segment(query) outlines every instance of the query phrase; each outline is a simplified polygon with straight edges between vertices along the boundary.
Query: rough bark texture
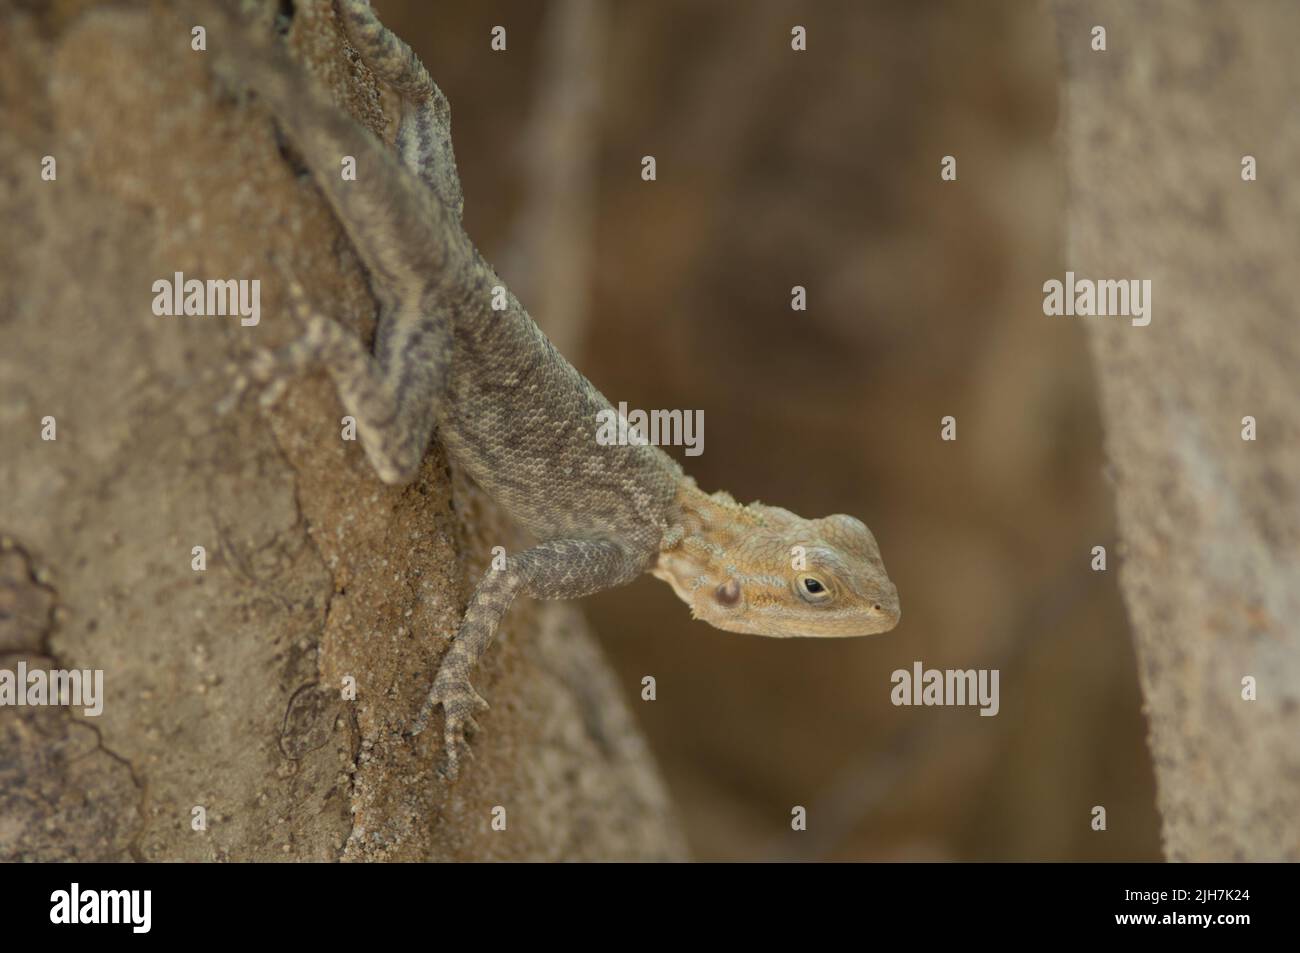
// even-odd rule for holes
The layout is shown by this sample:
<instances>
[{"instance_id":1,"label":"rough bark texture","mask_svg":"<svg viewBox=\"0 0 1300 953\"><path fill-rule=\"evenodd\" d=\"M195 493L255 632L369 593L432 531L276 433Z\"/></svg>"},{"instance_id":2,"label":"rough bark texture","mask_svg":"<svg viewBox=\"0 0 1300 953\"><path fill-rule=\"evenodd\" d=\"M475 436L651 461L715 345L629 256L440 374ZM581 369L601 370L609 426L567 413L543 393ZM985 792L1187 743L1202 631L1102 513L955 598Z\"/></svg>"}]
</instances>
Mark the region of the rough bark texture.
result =
<instances>
[{"instance_id":1,"label":"rough bark texture","mask_svg":"<svg viewBox=\"0 0 1300 953\"><path fill-rule=\"evenodd\" d=\"M191 20L165 5L73 3L32 6L0 0L0 264L0 663L104 669L106 702L98 719L62 708L0 709L0 859L310 859L677 858L684 850L661 783L623 699L633 687L616 685L576 609L520 601L483 667L479 687L493 703L467 773L452 787L434 775L440 731L409 741L399 733L417 709L490 546L516 544L507 523L477 489L454 477L436 448L413 486L387 488L373 476L356 443L340 440L339 404L323 375L304 379L269 413L249 401L224 420L213 409L228 387L227 361L296 336L269 263L272 253L288 263L322 306L369 335L375 310L353 251L308 177L297 175L265 113L231 99L190 46ZM361 122L384 130L383 97L347 51L328 4L299 3L291 40L297 56ZM155 317L151 284L176 272L189 277L262 277L262 325L241 329L237 318ZM339 687L349 674L357 679L358 701L341 701ZM57 418L57 441L40 440L41 418ZM57 158L57 181L39 178L44 155ZM190 568L195 545L208 551L206 572ZM506 831L490 827L495 805L506 808ZM191 829L196 806L207 810L207 831Z\"/></svg>"},{"instance_id":2,"label":"rough bark texture","mask_svg":"<svg viewBox=\"0 0 1300 953\"><path fill-rule=\"evenodd\" d=\"M1291 3L1166 2L1054 3L1065 76L1062 137L1069 179L1067 266L1086 278L1152 278L1154 306L1151 325L1140 329L1119 318L1081 318L1090 330L1125 547L1121 579L1137 645L1168 858L1180 860L1300 860L1300 425L1300 339L1297 335L1295 281L1300 252L1299 126L1294 119L1300 84L1295 58L1300 8ZM1242 181L1242 156L1258 158L1259 180ZM1092 26L1106 26L1107 51L1090 49ZM1245 415L1258 421L1258 441L1241 439ZM1258 681L1258 701L1244 701L1242 679Z\"/></svg>"}]
</instances>

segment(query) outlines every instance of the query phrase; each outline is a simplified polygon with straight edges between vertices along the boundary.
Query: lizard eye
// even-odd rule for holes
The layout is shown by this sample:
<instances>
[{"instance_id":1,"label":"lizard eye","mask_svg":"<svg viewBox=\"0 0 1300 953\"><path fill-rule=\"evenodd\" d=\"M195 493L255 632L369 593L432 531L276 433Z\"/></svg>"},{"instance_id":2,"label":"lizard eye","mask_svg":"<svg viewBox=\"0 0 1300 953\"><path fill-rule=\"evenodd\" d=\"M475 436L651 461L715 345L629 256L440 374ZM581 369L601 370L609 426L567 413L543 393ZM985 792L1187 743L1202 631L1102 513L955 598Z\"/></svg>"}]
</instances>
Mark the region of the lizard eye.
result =
<instances>
[{"instance_id":1,"label":"lizard eye","mask_svg":"<svg viewBox=\"0 0 1300 953\"><path fill-rule=\"evenodd\" d=\"M828 601L831 597L831 593L828 587L817 577L809 575L801 575L797 581L798 592L805 601L816 604Z\"/></svg>"}]
</instances>

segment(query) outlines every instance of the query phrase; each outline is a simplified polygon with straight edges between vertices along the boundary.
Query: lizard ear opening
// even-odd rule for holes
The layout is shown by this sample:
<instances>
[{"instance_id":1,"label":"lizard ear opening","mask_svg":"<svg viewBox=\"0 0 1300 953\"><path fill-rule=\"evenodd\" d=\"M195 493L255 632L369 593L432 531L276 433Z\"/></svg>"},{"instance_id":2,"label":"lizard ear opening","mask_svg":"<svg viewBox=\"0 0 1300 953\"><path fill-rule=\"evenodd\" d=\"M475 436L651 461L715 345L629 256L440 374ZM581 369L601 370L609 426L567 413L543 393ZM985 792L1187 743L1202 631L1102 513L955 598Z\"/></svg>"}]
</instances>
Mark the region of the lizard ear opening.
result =
<instances>
[{"instance_id":1,"label":"lizard ear opening","mask_svg":"<svg viewBox=\"0 0 1300 953\"><path fill-rule=\"evenodd\" d=\"M715 600L720 604L727 607L733 607L739 603L741 594L741 588L738 580L733 578L717 587L714 594Z\"/></svg>"}]
</instances>

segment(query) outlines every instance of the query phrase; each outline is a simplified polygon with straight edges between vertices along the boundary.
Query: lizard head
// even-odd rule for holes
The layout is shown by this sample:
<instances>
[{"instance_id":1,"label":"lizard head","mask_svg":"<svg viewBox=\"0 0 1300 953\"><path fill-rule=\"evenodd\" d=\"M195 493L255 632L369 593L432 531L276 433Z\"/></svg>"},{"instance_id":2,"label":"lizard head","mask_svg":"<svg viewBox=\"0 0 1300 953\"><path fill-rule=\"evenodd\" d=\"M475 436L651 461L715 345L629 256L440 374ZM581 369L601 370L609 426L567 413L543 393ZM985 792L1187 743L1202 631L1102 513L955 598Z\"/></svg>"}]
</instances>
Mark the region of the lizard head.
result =
<instances>
[{"instance_id":1,"label":"lizard head","mask_svg":"<svg viewBox=\"0 0 1300 953\"><path fill-rule=\"evenodd\" d=\"M776 637L849 637L887 632L897 625L901 614L897 590L888 576L874 535L860 520L842 514L809 521L783 509L756 503L741 507L722 494L715 494L704 525L687 532L679 545L661 555L653 573L671 583L679 596L691 606L693 615L722 630Z\"/></svg>"}]
</instances>

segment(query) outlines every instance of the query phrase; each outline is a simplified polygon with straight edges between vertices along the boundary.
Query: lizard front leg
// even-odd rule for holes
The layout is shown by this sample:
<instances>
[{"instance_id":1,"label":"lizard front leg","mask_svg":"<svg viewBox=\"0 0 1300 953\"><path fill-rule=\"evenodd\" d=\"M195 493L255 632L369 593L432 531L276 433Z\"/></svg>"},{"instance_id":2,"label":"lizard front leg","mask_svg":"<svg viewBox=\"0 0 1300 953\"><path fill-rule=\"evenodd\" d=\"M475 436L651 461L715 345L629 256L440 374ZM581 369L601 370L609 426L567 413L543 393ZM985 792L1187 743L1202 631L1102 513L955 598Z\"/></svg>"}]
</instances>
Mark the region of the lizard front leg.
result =
<instances>
[{"instance_id":1,"label":"lizard front leg","mask_svg":"<svg viewBox=\"0 0 1300 953\"><path fill-rule=\"evenodd\" d=\"M619 544L598 540L551 540L506 559L505 567L489 570L478 585L454 641L444 657L429 695L410 730L415 736L424 730L434 707L441 704L444 712L444 742L447 759L445 775L452 780L458 775L459 759L467 731L475 732L474 714L488 705L471 685L470 677L479 660L489 646L509 606L521 591L535 598L561 599L576 598L632 580L642 568Z\"/></svg>"}]
</instances>

